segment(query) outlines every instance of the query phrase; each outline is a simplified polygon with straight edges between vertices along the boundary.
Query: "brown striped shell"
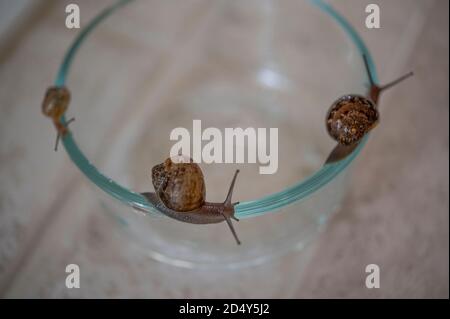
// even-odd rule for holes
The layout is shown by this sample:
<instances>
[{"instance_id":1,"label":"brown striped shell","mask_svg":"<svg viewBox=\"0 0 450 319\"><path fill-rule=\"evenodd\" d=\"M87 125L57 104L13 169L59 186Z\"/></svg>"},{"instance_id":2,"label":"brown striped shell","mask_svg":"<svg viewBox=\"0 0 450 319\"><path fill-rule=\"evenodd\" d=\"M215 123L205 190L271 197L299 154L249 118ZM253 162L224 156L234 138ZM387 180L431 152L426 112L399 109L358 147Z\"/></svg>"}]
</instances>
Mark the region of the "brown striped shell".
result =
<instances>
[{"instance_id":1,"label":"brown striped shell","mask_svg":"<svg viewBox=\"0 0 450 319\"><path fill-rule=\"evenodd\" d=\"M166 207L176 211L183 212L191 211L202 207L205 202L205 198L206 192L203 174L199 166L190 159L187 161L173 160L169 157L166 161L152 168L152 181L156 194Z\"/></svg>"}]
</instances>

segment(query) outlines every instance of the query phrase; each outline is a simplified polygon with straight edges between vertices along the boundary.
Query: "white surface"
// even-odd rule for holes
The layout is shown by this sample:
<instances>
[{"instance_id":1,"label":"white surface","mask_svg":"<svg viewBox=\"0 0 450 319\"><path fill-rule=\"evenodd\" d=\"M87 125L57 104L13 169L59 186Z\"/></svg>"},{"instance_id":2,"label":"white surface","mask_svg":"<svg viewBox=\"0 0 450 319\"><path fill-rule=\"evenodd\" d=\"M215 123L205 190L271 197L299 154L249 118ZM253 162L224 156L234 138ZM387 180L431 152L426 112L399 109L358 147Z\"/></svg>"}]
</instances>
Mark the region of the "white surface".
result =
<instances>
[{"instance_id":1,"label":"white surface","mask_svg":"<svg viewBox=\"0 0 450 319\"><path fill-rule=\"evenodd\" d=\"M448 256L449 250L448 205L448 1L378 1L382 9L381 30L368 30L363 27L365 1L348 0L332 2L356 27L368 45L377 63L380 81L385 82L411 69L417 73L413 79L382 97L382 121L356 164L351 193L342 210L328 224L302 277L296 275L296 269L270 268L254 289L264 296L263 286L274 282L300 282L296 292L280 290L275 296L318 297L448 297ZM0 295L10 297L213 297L184 288L174 294L165 284L163 276L183 276L175 271L154 264L122 244L120 237L113 236L114 228L109 219L95 213L99 208L91 189L63 152L51 153L54 134L49 122L40 113L40 103L46 88L52 81L61 58L76 33L61 27L64 20L61 14L64 3L59 1L46 12L42 12L35 25L8 47L9 52L0 52L0 266ZM82 289L68 291L64 285L65 265L69 263L78 263L82 269ZM369 290L364 287L365 265L376 262L381 268L381 288ZM81 6L86 22L110 1L84 1ZM241 294L237 290L235 294L219 297L237 297Z\"/></svg>"}]
</instances>

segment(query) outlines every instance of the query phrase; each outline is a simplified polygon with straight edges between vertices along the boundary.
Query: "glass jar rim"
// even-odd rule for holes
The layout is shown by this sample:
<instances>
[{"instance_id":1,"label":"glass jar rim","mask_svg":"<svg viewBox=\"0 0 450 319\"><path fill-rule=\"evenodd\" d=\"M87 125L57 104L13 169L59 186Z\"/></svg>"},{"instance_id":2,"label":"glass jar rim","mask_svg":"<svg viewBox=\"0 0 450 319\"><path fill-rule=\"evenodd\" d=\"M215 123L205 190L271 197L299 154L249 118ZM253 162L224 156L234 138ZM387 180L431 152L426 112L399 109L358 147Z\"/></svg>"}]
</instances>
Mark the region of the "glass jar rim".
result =
<instances>
[{"instance_id":1,"label":"glass jar rim","mask_svg":"<svg viewBox=\"0 0 450 319\"><path fill-rule=\"evenodd\" d=\"M245 218L257 216L276 211L281 208L294 202L300 201L325 186L344 170L358 155L366 143L368 136L365 136L362 141L354 151L343 159L337 162L325 164L317 171L310 176L283 190L263 197L259 199L242 202L235 206L235 217L240 218ZM144 196L117 183L103 174L90 162L79 148L70 131L61 139L66 151L73 162L87 178L105 192L125 204L153 215L161 214ZM69 70L78 50L91 32L104 20L122 6L135 0L120 0L105 9L92 19L79 33L67 51L61 64L54 85L60 87L65 86ZM374 81L377 82L377 76L374 63L368 50L362 39L346 19L342 16L330 5L321 0L308 0L330 17L339 25L361 53L361 59L365 54ZM62 122L66 124L66 119L63 115Z\"/></svg>"}]
</instances>

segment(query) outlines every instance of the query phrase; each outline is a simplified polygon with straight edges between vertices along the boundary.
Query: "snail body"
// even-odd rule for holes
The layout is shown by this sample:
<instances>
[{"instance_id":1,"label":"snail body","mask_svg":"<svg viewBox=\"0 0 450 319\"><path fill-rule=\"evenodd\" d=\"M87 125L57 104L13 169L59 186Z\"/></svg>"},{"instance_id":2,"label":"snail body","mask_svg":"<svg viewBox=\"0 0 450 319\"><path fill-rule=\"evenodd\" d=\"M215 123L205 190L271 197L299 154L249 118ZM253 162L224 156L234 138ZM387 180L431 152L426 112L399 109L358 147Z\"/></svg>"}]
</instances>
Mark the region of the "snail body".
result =
<instances>
[{"instance_id":1,"label":"snail body","mask_svg":"<svg viewBox=\"0 0 450 319\"><path fill-rule=\"evenodd\" d=\"M223 213L231 218L236 220L234 216L234 209L232 212L228 211L224 211L223 207L223 203L215 203L205 202L201 208L192 211L186 212L181 212L170 209L166 206L154 192L150 192L146 193L142 193L147 199L151 203L155 206L154 207L167 216L180 221L193 224L213 224L222 222L225 220L222 214Z\"/></svg>"},{"instance_id":2,"label":"snail body","mask_svg":"<svg viewBox=\"0 0 450 319\"><path fill-rule=\"evenodd\" d=\"M399 83L414 74L411 72L383 86L375 85L365 54L363 58L370 84L367 97L354 94L345 95L339 98L332 104L327 113L326 118L326 127L329 134L338 143L328 157L325 164L337 162L349 155L358 145L362 138L374 128L379 122L379 113L377 106L381 92Z\"/></svg>"},{"instance_id":3,"label":"snail body","mask_svg":"<svg viewBox=\"0 0 450 319\"><path fill-rule=\"evenodd\" d=\"M165 162L157 165L152 168L152 182L156 192L141 193L160 212L169 217L183 222L195 224L212 224L226 221L237 243L240 243L230 219L239 220L234 217L235 212L234 207L237 203L231 203L231 199L238 170L235 173L231 183L227 197L223 203L212 203L205 200L206 192L203 174L198 164L192 162L192 159L186 160L175 160L168 158Z\"/></svg>"}]
</instances>

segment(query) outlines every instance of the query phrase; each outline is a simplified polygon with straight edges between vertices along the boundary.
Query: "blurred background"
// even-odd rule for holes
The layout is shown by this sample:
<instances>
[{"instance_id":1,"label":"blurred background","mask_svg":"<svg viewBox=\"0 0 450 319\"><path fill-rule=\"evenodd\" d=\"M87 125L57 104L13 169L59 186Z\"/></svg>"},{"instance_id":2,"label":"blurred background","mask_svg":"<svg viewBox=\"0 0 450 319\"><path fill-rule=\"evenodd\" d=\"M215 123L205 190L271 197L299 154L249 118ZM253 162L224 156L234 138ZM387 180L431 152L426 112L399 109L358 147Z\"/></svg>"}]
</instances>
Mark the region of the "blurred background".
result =
<instances>
[{"instance_id":1,"label":"blurred background","mask_svg":"<svg viewBox=\"0 0 450 319\"><path fill-rule=\"evenodd\" d=\"M329 0L331 4L352 24L364 40L375 61L380 82L384 83L411 69L415 72L415 78L382 96L382 103L391 107L383 109L380 126L354 164L349 192L340 210L331 218L315 243L307 263L297 273L296 268L258 269L268 280L264 283L255 284L255 290L274 281L296 283L286 294L281 284L278 292L271 291L271 297L318 298L449 298L449 248L449 174L448 170L449 126L448 2L436 0L401 0L389 1ZM165 266L155 265L143 256L131 250L115 235L113 222L97 211L102 210L95 193L62 149L57 153L53 153L54 132L49 121L40 114L40 106L45 90L53 81L62 58L78 31L65 28L65 6L73 2L81 7L81 28L103 8L114 2L109 0L94 1L0 0L0 296L8 298L118 298L123 297L178 298L211 296L224 297L240 297L249 295L238 291L210 295L193 291L187 286L175 291L160 278ZM163 22L154 27L162 27L176 38L179 30L188 29L197 9L207 5L207 1L197 0L189 1L173 0L172 10L164 11ZM78 263L82 269L82 289L65 288L65 266L70 263ZM368 290L365 285L365 266L373 263L379 265L381 272L381 288ZM368 3L377 3L381 10L381 29L367 29L364 24L367 14L365 10ZM92 42L98 52L114 52L119 26L102 38L104 42ZM130 24L143 26L154 21L150 12L147 20L141 12L140 19L130 19ZM79 75L73 78L74 85L83 85L83 77ZM147 33L141 30L135 38L145 37ZM341 72L338 65L331 73ZM255 297L266 296L255 291Z\"/></svg>"}]
</instances>

